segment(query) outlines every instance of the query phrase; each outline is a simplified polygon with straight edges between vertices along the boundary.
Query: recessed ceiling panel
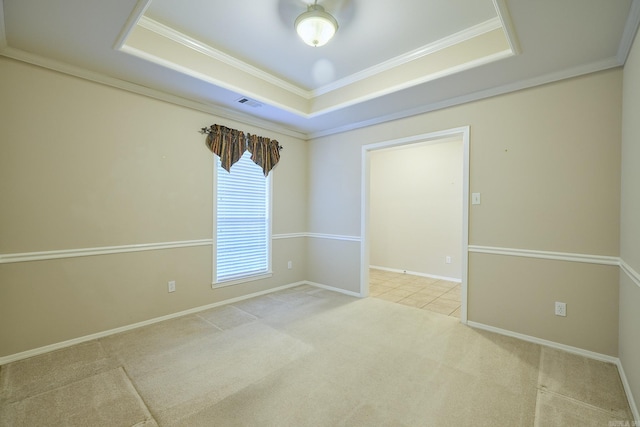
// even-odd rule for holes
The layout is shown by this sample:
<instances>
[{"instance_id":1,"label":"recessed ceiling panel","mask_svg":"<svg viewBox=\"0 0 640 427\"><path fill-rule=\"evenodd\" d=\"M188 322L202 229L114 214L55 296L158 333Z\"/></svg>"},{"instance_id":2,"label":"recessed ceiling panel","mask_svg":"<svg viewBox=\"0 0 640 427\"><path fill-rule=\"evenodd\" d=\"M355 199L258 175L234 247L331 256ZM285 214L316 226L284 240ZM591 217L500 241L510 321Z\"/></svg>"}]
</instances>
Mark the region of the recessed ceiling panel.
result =
<instances>
[{"instance_id":1,"label":"recessed ceiling panel","mask_svg":"<svg viewBox=\"0 0 640 427\"><path fill-rule=\"evenodd\" d=\"M326 46L315 48L302 43L293 31L283 31L283 40L278 44L278 31L265 31L259 41L267 48L241 46L255 59L245 61L235 52L223 51L213 45L230 45L228 39L212 30L201 29L209 38L193 38L198 26L192 26L188 33L177 29L178 25L160 17L148 10L129 34L120 50L246 96L304 117L309 118L344 108L375 98L513 55L512 45L498 16L483 21L484 15L478 14L472 19L451 6L462 6L466 0L447 3L448 9L442 16L451 16L451 24L436 26L449 31L420 27L417 20L404 16L405 21L421 28L410 36L395 36L391 30L388 37L399 41L389 50L390 58L375 49L358 51L351 60L341 62L354 73L338 78L331 57L320 59L310 66L317 80L324 80L324 84L310 91L298 83L303 75L304 63L299 63L295 50L316 53L325 51ZM267 71L288 63L287 73L299 79L295 82ZM382 44L387 40L376 32L368 36L364 30L352 39L362 41L378 40ZM240 37L247 33L247 40L251 40L251 31L223 26L233 37ZM348 54L341 39L330 41L334 48L328 52ZM384 28L388 23L388 19L370 17L376 28ZM315 73L320 62L330 78L318 79ZM244 23L242 11L235 10L239 13L235 19L223 20ZM181 7L176 15L185 19L187 13ZM414 3L415 10L423 10L424 4ZM254 9L246 9L243 14L253 15ZM255 58L264 58L266 63L257 64ZM221 38L219 42L210 39L213 34ZM353 0L348 0L351 7L360 4ZM191 9L192 19L196 19L196 9ZM257 20L253 24L265 26L263 21ZM260 56L266 51L273 56ZM152 5L164 0L153 0ZM290 44L291 49L281 48ZM357 19L350 22L356 26ZM200 0L189 0L195 4ZM404 0L409 7L410 0ZM431 6L438 3L432 0Z\"/></svg>"},{"instance_id":2,"label":"recessed ceiling panel","mask_svg":"<svg viewBox=\"0 0 640 427\"><path fill-rule=\"evenodd\" d=\"M297 37L293 22L312 0L181 0L177 8L175 0L153 0L144 15L150 18L249 64L259 68L306 90L313 90L430 44L464 30L495 18L497 13L491 0L398 0L391 2L387 0L318 0L320 4L338 20L339 28L334 38L324 47L314 48L306 45Z\"/></svg>"}]
</instances>

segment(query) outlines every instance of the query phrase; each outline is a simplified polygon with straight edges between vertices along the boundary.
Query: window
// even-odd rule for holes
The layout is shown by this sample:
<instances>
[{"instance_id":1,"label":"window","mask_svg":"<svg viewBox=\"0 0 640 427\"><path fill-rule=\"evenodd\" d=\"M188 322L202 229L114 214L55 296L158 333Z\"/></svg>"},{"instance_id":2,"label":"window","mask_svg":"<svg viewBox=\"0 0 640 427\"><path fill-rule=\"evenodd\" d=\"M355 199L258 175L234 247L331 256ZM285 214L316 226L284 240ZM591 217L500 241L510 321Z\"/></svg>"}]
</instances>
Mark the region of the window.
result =
<instances>
[{"instance_id":1,"label":"window","mask_svg":"<svg viewBox=\"0 0 640 427\"><path fill-rule=\"evenodd\" d=\"M220 159L216 157L216 177L215 181L216 193L215 219L214 228L216 232L214 238L215 283L223 286L268 277L271 273L270 245L271 239L271 228L270 213L271 209L270 196L271 178L263 175L262 169L251 160L251 154L247 151L238 162L234 164L229 173L221 167Z\"/></svg>"}]
</instances>

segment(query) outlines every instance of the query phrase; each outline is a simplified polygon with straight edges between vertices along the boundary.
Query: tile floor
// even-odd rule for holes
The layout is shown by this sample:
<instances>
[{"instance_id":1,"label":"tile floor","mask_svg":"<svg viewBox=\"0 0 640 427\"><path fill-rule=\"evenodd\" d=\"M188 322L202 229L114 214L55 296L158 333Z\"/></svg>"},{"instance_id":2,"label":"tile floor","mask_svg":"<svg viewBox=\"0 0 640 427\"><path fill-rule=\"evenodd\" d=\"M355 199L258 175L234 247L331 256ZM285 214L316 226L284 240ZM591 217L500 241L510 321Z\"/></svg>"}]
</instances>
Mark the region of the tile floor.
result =
<instances>
[{"instance_id":1,"label":"tile floor","mask_svg":"<svg viewBox=\"0 0 640 427\"><path fill-rule=\"evenodd\" d=\"M459 283L408 274L397 273L376 269L369 269L370 296L376 298L456 317L460 318L461 296L461 287Z\"/></svg>"}]
</instances>

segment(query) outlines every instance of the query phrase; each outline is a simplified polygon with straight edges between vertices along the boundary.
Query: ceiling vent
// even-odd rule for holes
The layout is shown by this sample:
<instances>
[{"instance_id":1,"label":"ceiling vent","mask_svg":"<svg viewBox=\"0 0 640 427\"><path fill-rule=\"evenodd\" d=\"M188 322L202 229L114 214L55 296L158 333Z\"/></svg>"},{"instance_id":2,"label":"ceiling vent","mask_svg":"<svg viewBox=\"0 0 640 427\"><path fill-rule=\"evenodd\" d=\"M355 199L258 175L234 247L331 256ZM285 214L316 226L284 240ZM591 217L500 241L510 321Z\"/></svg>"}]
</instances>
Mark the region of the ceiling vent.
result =
<instances>
[{"instance_id":1,"label":"ceiling vent","mask_svg":"<svg viewBox=\"0 0 640 427\"><path fill-rule=\"evenodd\" d=\"M259 102L255 100L246 97L242 97L237 100L238 103L255 108L260 107L264 105Z\"/></svg>"}]
</instances>

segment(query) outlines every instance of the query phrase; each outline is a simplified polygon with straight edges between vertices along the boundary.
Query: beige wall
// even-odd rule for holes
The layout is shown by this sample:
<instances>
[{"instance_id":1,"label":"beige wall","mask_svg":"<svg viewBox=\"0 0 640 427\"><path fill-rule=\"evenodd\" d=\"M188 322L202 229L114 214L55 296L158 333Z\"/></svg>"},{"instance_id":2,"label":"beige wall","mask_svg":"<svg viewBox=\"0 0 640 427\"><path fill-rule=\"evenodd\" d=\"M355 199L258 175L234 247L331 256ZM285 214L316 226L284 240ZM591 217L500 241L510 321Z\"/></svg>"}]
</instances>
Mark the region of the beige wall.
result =
<instances>
[{"instance_id":1,"label":"beige wall","mask_svg":"<svg viewBox=\"0 0 640 427\"><path fill-rule=\"evenodd\" d=\"M638 155L637 117L638 55L636 46L625 72L625 123L622 213L622 233L620 229L620 163L622 70L611 70L315 140L311 143L145 97L0 57L0 198L0 250L1 254L212 238L212 159L197 129L216 122L278 139L285 147L281 162L274 171L274 234L317 232L320 237L273 240L273 278L221 289L211 290L211 248L206 246L0 265L0 357L306 279L357 293L360 287L360 242L320 235L360 236L361 145L470 125L470 192L482 192L482 205L470 207L470 245L615 256L622 245L621 257L637 271L640 267L640 249L637 244L638 177L631 163ZM620 293L620 354L634 388L638 391L637 362L638 287L623 275L619 287L616 267L473 253L469 265L469 320L606 354L618 355L618 297ZM567 318L553 317L553 301L562 299L569 305ZM177 280L177 293L167 294L166 281ZM286 270L287 260L294 261L294 270Z\"/></svg>"},{"instance_id":2,"label":"beige wall","mask_svg":"<svg viewBox=\"0 0 640 427\"><path fill-rule=\"evenodd\" d=\"M212 156L197 129L216 123L278 139L285 148L280 164L273 171L273 233L282 234L307 231L307 142L150 98L0 57L0 198L0 254L6 254L208 239L212 239ZM307 243L303 237L273 240L273 278L212 290L212 247L207 246L40 261L0 264L0 357L91 334L306 279ZM177 280L177 292L170 294L166 291L168 280ZM294 270L287 270L287 260L294 262Z\"/></svg>"},{"instance_id":3,"label":"beige wall","mask_svg":"<svg viewBox=\"0 0 640 427\"><path fill-rule=\"evenodd\" d=\"M482 204L470 207L470 245L609 256L617 256L619 248L620 160L622 71L615 69L546 85L392 122L313 140L310 147L310 207L309 228L311 232L352 235L360 235L361 145L470 125L470 192L482 192ZM469 266L469 320L610 355L617 355L617 303L598 304L603 296L609 302L618 300L618 275L611 266L571 262L572 274L559 269L555 275L542 274L555 261L541 260L524 281L517 272L518 260L511 256L493 255L495 268L514 274L495 279L479 271L480 254ZM359 277L361 260L358 252L350 258L333 259L331 264L316 266L315 281L333 286L328 270L337 271L348 277ZM557 319L553 312L554 302L561 299L567 303L568 317ZM499 322L495 316L504 306L521 308ZM577 338L573 335L587 319L593 329ZM533 292L537 302L527 304L525 298ZM555 324L560 321L565 325L559 332ZM568 279L585 281L567 283Z\"/></svg>"},{"instance_id":4,"label":"beige wall","mask_svg":"<svg viewBox=\"0 0 640 427\"><path fill-rule=\"evenodd\" d=\"M638 165L640 158L640 124L638 120L640 116L640 37L636 34L636 38L624 69L623 91L622 157L621 238L620 258L631 269L630 274L620 273L619 355L635 399L636 406L640 409L640 169Z\"/></svg>"},{"instance_id":5,"label":"beige wall","mask_svg":"<svg viewBox=\"0 0 640 427\"><path fill-rule=\"evenodd\" d=\"M461 139L451 140L446 139L407 145L400 147L372 151L370 157L370 174L369 223L370 265L387 268L461 280L462 237L463 145ZM445 264L445 256L451 256L451 264Z\"/></svg>"}]
</instances>

